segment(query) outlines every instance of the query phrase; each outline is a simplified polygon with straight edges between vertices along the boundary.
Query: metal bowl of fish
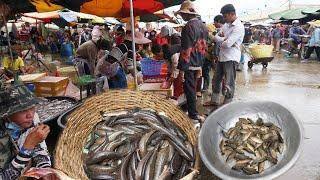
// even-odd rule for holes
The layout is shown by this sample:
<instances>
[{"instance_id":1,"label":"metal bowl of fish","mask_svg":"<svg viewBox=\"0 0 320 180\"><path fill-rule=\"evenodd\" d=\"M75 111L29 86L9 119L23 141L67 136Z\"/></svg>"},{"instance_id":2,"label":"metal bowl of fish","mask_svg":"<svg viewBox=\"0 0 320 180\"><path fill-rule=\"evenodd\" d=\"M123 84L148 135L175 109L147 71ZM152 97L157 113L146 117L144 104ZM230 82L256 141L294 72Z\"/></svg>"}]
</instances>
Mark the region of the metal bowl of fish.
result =
<instances>
[{"instance_id":1,"label":"metal bowl of fish","mask_svg":"<svg viewBox=\"0 0 320 180\"><path fill-rule=\"evenodd\" d=\"M300 154L302 146L303 134L302 126L299 121L289 110L277 103L265 101L256 101L254 102L235 102L224 106L211 114L206 120L200 132L199 139L199 150L201 158L204 163L211 172L222 179L273 179L288 171L296 162Z\"/></svg>"}]
</instances>

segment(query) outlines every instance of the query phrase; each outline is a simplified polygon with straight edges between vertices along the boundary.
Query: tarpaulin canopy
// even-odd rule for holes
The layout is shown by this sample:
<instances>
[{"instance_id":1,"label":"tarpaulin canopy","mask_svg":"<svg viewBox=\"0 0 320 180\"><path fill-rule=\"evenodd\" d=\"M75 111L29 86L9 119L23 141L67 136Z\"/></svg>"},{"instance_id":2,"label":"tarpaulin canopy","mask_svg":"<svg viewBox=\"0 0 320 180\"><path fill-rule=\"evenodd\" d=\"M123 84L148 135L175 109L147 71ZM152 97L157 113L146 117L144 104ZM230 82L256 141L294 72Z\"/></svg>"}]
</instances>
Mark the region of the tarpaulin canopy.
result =
<instances>
[{"instance_id":1,"label":"tarpaulin canopy","mask_svg":"<svg viewBox=\"0 0 320 180\"><path fill-rule=\"evenodd\" d=\"M4 2L15 12L25 13L30 12L45 12L58 10L66 8L78 12L93 14L102 17L114 17L121 18L130 16L130 7L129 0L66 0L56 0L52 1L44 0L1 0ZM181 4L185 0L134 0L133 5L134 12L134 16L139 16L145 14L151 14L155 12L172 6Z\"/></svg>"},{"instance_id":2,"label":"tarpaulin canopy","mask_svg":"<svg viewBox=\"0 0 320 180\"><path fill-rule=\"evenodd\" d=\"M303 14L308 14L319 15L320 13L320 7L310 7L312 8L307 8L302 11Z\"/></svg>"},{"instance_id":3,"label":"tarpaulin canopy","mask_svg":"<svg viewBox=\"0 0 320 180\"><path fill-rule=\"evenodd\" d=\"M47 23L52 21L52 19L55 19L60 18L59 13L58 15L58 11L54 11L50 12L40 13L36 12L28 13L24 13L23 16L35 19L40 20Z\"/></svg>"},{"instance_id":4,"label":"tarpaulin canopy","mask_svg":"<svg viewBox=\"0 0 320 180\"><path fill-rule=\"evenodd\" d=\"M115 18L111 17L107 17L105 18L104 18L106 23L111 24L119 24L122 23Z\"/></svg>"},{"instance_id":5,"label":"tarpaulin canopy","mask_svg":"<svg viewBox=\"0 0 320 180\"><path fill-rule=\"evenodd\" d=\"M64 9L65 10L61 10L49 12L44 12L40 13L36 12L30 13L24 13L23 16L28 17L35 19L40 20L46 23L54 22L55 23L61 27L63 27L69 23L73 22L84 21L82 20L86 21L91 20L93 24L94 23L105 24L105 20L102 18L98 16L89 14L72 11Z\"/></svg>"},{"instance_id":6,"label":"tarpaulin canopy","mask_svg":"<svg viewBox=\"0 0 320 180\"><path fill-rule=\"evenodd\" d=\"M169 16L170 15L165 14L164 10L159 10L161 11L158 11L152 14L147 14L140 16L139 17L139 21L142 22L153 22L162 21L160 20L169 21L173 19Z\"/></svg>"},{"instance_id":7,"label":"tarpaulin canopy","mask_svg":"<svg viewBox=\"0 0 320 180\"><path fill-rule=\"evenodd\" d=\"M57 11L38 13L39 12L28 13L24 13L23 16L39 20L44 22L45 23L49 23L54 22L62 25L66 25L69 23L78 21L78 17L76 12L68 11L69 10L65 10L61 11Z\"/></svg>"},{"instance_id":8,"label":"tarpaulin canopy","mask_svg":"<svg viewBox=\"0 0 320 180\"><path fill-rule=\"evenodd\" d=\"M307 17L307 15L302 13L302 11L306 9L307 8L298 8L294 9L283 11L277 13L271 14L268 16L272 19L277 20L281 19L279 20L290 20L301 19Z\"/></svg>"}]
</instances>

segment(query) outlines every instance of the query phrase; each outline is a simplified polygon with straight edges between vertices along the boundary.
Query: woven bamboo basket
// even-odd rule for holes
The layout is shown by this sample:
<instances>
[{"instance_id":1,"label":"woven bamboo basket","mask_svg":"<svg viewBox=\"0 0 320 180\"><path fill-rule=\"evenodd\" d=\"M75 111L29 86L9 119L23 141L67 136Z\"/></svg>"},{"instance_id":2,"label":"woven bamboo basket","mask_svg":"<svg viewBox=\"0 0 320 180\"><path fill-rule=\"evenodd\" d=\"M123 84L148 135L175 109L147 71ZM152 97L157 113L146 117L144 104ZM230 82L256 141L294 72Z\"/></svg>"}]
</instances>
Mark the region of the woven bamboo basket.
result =
<instances>
[{"instance_id":1,"label":"woven bamboo basket","mask_svg":"<svg viewBox=\"0 0 320 180\"><path fill-rule=\"evenodd\" d=\"M151 108L159 112L165 112L167 116L185 132L191 144L195 147L197 147L197 137L196 132L192 123L186 115L177 107L168 101L153 94L145 92L141 92L126 90L116 90L114 91L109 91L102 94L90 98L85 101L84 104L75 111L68 117L66 126L58 141L55 153L55 168L56 168L64 172L71 177L78 179L88 179L84 171L83 166L82 151L86 140L93 128L101 119L100 111L104 111L109 112L130 109L135 107L146 108ZM196 160L194 168L199 169L200 161L198 150L196 150Z\"/></svg>"},{"instance_id":2,"label":"woven bamboo basket","mask_svg":"<svg viewBox=\"0 0 320 180\"><path fill-rule=\"evenodd\" d=\"M258 45L253 45L250 47L249 48L252 56L256 59L272 57L273 55L273 47L272 45L256 44Z\"/></svg>"}]
</instances>

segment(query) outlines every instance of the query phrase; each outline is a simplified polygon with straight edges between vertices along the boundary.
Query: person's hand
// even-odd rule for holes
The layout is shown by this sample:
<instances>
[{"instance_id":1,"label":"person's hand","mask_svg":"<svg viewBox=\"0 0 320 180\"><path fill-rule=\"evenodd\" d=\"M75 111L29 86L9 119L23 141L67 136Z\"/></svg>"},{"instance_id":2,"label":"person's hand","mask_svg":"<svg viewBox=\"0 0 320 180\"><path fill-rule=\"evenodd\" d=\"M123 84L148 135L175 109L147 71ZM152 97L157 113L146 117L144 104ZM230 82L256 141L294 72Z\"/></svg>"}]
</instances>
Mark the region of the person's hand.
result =
<instances>
[{"instance_id":1,"label":"person's hand","mask_svg":"<svg viewBox=\"0 0 320 180\"><path fill-rule=\"evenodd\" d=\"M179 71L178 79L182 82L184 82L185 81L184 76L184 72L183 71Z\"/></svg>"},{"instance_id":2,"label":"person's hand","mask_svg":"<svg viewBox=\"0 0 320 180\"><path fill-rule=\"evenodd\" d=\"M141 61L143 59L141 55L138 53L136 53L136 59L137 61Z\"/></svg>"},{"instance_id":3,"label":"person's hand","mask_svg":"<svg viewBox=\"0 0 320 180\"><path fill-rule=\"evenodd\" d=\"M196 77L198 78L201 78L202 76L202 69L198 70L197 71Z\"/></svg>"},{"instance_id":4,"label":"person's hand","mask_svg":"<svg viewBox=\"0 0 320 180\"><path fill-rule=\"evenodd\" d=\"M23 146L26 149L34 149L34 147L41 143L41 142L45 140L48 135L50 131L50 129L48 125L40 124L32 129L26 138L25 142Z\"/></svg>"},{"instance_id":5,"label":"person's hand","mask_svg":"<svg viewBox=\"0 0 320 180\"><path fill-rule=\"evenodd\" d=\"M62 180L55 174L50 174L46 175L40 178L40 180Z\"/></svg>"},{"instance_id":6,"label":"person's hand","mask_svg":"<svg viewBox=\"0 0 320 180\"><path fill-rule=\"evenodd\" d=\"M104 74L108 74L105 72L107 72L110 65L110 63L109 63L105 60L102 58L100 60L99 58L97 65L96 64L97 70L100 72L98 73Z\"/></svg>"}]
</instances>

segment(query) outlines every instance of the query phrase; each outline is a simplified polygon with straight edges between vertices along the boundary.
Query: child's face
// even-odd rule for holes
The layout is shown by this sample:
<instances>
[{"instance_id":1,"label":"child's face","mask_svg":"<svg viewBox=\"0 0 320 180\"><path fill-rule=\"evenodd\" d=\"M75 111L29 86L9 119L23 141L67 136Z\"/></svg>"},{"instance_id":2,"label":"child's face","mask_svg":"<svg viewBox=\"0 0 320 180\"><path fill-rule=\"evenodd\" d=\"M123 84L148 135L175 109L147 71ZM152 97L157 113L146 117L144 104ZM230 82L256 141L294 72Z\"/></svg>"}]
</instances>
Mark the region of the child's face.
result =
<instances>
[{"instance_id":1,"label":"child's face","mask_svg":"<svg viewBox=\"0 0 320 180\"><path fill-rule=\"evenodd\" d=\"M21 128L25 128L23 129L29 128L33 125L33 121L35 112L35 107L33 107L24 111L18 112L13 114L9 117L10 121L14 122L16 124Z\"/></svg>"}]
</instances>

